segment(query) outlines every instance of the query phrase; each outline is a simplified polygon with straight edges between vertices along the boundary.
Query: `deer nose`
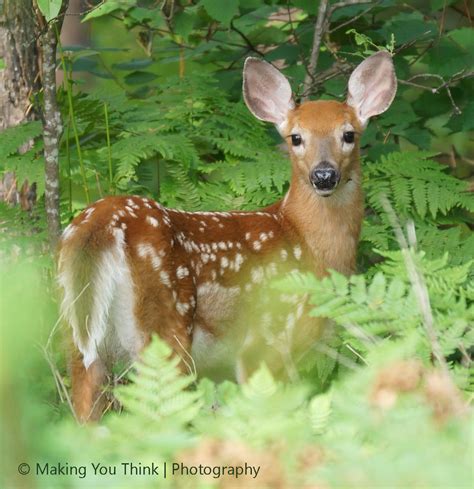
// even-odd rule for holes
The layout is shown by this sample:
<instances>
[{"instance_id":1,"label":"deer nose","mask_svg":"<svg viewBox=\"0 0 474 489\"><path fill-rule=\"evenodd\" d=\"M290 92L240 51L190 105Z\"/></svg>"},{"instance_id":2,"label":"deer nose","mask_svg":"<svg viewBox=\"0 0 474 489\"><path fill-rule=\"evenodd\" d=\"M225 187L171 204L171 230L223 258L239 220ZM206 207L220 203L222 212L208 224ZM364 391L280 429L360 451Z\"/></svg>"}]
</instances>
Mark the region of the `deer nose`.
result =
<instances>
[{"instance_id":1,"label":"deer nose","mask_svg":"<svg viewBox=\"0 0 474 489\"><path fill-rule=\"evenodd\" d=\"M316 189L321 190L331 190L335 188L339 181L340 175L338 171L327 162L322 162L310 172L310 179L312 184Z\"/></svg>"}]
</instances>

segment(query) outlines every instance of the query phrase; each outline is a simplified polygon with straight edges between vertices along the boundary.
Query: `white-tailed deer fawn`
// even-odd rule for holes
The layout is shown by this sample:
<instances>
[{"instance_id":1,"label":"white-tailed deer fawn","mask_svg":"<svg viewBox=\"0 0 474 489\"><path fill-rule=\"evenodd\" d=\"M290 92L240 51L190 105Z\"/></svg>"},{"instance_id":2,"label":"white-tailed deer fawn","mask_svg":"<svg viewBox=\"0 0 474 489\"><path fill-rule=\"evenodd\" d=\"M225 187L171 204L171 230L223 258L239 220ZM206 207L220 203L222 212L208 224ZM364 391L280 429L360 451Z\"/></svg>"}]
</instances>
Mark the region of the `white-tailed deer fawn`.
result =
<instances>
[{"instance_id":1,"label":"white-tailed deer fawn","mask_svg":"<svg viewBox=\"0 0 474 489\"><path fill-rule=\"evenodd\" d=\"M293 168L291 184L283 200L257 212L185 212L165 208L150 199L135 196L106 198L88 207L64 231L60 245L59 280L64 291L63 312L72 327L75 350L72 367L73 403L79 419L97 418L101 411L93 408L108 368L121 358L128 360L135 358L155 332L183 357L187 350L197 363L198 372L215 359L232 358L249 333L263 325L262 342L268 341L265 330L279 328L276 341L289 342L298 337L308 344L316 337L321 324L305 315L305 304L287 296L278 296L277 304L266 304L268 279L291 270L312 271L321 278L330 268L349 275L355 268L356 249L363 215L359 153L360 136L369 118L385 111L394 99L396 82L391 56L385 52L380 52L364 60L350 76L347 102L311 101L295 106L289 83L279 71L264 61L248 57L245 63L243 89L245 104L258 119L273 123L288 144Z\"/></svg>"}]
</instances>

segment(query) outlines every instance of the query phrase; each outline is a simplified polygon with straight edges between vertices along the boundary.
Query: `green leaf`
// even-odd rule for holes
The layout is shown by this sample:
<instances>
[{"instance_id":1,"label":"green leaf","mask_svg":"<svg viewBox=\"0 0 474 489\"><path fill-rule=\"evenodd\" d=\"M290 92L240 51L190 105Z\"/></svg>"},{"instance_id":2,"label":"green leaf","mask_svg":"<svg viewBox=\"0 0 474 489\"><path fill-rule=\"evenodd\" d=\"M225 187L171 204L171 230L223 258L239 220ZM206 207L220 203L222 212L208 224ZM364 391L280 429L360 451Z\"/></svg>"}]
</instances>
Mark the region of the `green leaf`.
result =
<instances>
[{"instance_id":1,"label":"green leaf","mask_svg":"<svg viewBox=\"0 0 474 489\"><path fill-rule=\"evenodd\" d=\"M197 15L195 13L191 13L187 11L183 11L176 15L174 19L175 24L174 25L174 29L175 33L183 37L184 40L187 40L189 35L193 31L194 24L197 19Z\"/></svg>"},{"instance_id":2,"label":"green leaf","mask_svg":"<svg viewBox=\"0 0 474 489\"><path fill-rule=\"evenodd\" d=\"M135 1L132 4L130 0L107 0L91 11L86 15L82 21L83 22L87 21L91 19L96 18L103 16L120 9L127 10L135 5Z\"/></svg>"},{"instance_id":3,"label":"green leaf","mask_svg":"<svg viewBox=\"0 0 474 489\"><path fill-rule=\"evenodd\" d=\"M273 395L277 389L277 385L267 366L263 362L260 367L250 378L247 384L246 384L241 388L245 396L249 399L256 399L267 398Z\"/></svg>"},{"instance_id":4,"label":"green leaf","mask_svg":"<svg viewBox=\"0 0 474 489\"><path fill-rule=\"evenodd\" d=\"M238 14L239 10L239 0L225 0L225 6L221 0L201 0L200 5L204 7L209 16L225 25L225 26L229 26L230 22L234 16Z\"/></svg>"},{"instance_id":5,"label":"green leaf","mask_svg":"<svg viewBox=\"0 0 474 489\"><path fill-rule=\"evenodd\" d=\"M113 68L120 70L125 70L125 71L129 70L133 70L142 69L147 67L152 64L152 60L149 58L144 58L140 59L132 59L132 60L120 63L113 64Z\"/></svg>"},{"instance_id":6,"label":"green leaf","mask_svg":"<svg viewBox=\"0 0 474 489\"><path fill-rule=\"evenodd\" d=\"M62 4L62 0L37 0L38 7L45 18L47 22L49 22L58 16Z\"/></svg>"},{"instance_id":7,"label":"green leaf","mask_svg":"<svg viewBox=\"0 0 474 489\"><path fill-rule=\"evenodd\" d=\"M449 32L448 36L453 40L460 46L467 51L472 52L474 48L474 38L472 28L464 27L465 28L456 29Z\"/></svg>"},{"instance_id":8,"label":"green leaf","mask_svg":"<svg viewBox=\"0 0 474 489\"><path fill-rule=\"evenodd\" d=\"M423 218L426 216L427 208L427 197L425 187L417 182L411 182L414 183L413 188L413 198L417 211L421 218Z\"/></svg>"},{"instance_id":9,"label":"green leaf","mask_svg":"<svg viewBox=\"0 0 474 489\"><path fill-rule=\"evenodd\" d=\"M125 76L125 82L130 85L136 85L148 83L156 79L159 76L151 72L143 71L135 71Z\"/></svg>"},{"instance_id":10,"label":"green leaf","mask_svg":"<svg viewBox=\"0 0 474 489\"><path fill-rule=\"evenodd\" d=\"M431 0L431 9L434 11L442 9L456 3L457 0Z\"/></svg>"}]
</instances>

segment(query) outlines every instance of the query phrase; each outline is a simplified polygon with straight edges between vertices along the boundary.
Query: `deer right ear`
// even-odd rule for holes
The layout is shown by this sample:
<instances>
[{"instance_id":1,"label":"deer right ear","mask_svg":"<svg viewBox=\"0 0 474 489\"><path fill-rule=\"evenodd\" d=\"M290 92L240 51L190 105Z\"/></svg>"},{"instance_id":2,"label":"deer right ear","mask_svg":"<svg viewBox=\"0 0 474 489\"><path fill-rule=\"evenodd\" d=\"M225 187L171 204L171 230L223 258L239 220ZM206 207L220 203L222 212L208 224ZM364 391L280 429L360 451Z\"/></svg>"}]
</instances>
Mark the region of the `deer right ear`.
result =
<instances>
[{"instance_id":1,"label":"deer right ear","mask_svg":"<svg viewBox=\"0 0 474 489\"><path fill-rule=\"evenodd\" d=\"M246 105L255 117L261 120L273 123L280 127L286 120L289 113L295 106L292 96L292 91L289 83L282 73L268 63L256 58L249 57L245 60L243 78L243 95Z\"/></svg>"}]
</instances>

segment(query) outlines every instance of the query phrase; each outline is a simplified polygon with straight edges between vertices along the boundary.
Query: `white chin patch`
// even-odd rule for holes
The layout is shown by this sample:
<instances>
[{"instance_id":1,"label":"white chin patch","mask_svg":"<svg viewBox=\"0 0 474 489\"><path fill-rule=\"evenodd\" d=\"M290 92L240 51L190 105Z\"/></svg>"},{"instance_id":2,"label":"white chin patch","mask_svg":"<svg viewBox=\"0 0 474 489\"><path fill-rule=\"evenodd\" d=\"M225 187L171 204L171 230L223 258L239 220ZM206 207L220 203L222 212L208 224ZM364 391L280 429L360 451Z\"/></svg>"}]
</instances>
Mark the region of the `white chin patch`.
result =
<instances>
[{"instance_id":1,"label":"white chin patch","mask_svg":"<svg viewBox=\"0 0 474 489\"><path fill-rule=\"evenodd\" d=\"M328 197L332 195L335 192L336 188L335 186L333 189L329 190L322 190L315 188L315 192L320 196L324 197Z\"/></svg>"}]
</instances>

